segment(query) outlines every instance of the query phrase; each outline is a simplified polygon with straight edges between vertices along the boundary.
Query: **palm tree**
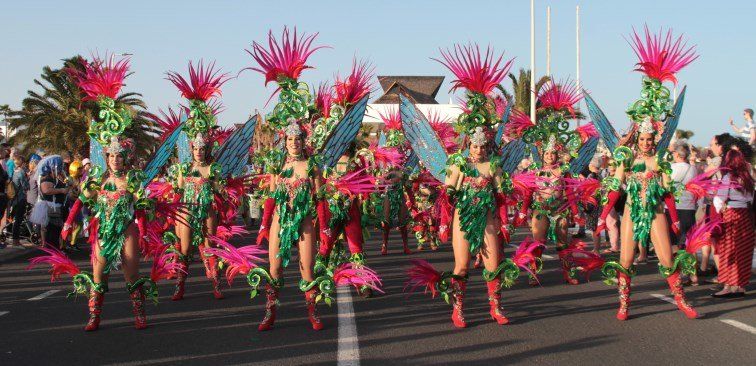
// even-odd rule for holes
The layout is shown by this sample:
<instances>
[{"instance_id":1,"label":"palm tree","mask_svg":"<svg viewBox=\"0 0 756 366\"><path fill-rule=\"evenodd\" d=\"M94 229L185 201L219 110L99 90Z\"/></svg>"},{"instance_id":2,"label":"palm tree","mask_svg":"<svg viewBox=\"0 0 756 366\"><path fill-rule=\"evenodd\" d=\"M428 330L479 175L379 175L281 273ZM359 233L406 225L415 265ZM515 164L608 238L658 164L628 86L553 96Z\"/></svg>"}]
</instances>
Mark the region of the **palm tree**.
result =
<instances>
[{"instance_id":1,"label":"palm tree","mask_svg":"<svg viewBox=\"0 0 756 366\"><path fill-rule=\"evenodd\" d=\"M505 94L505 96L509 101L514 103L512 107L527 113L530 109L530 98L531 90L530 92L531 71L521 68L519 71L519 77L517 77L512 73L508 74L513 84L513 94ZM549 76L543 76L535 83L535 89L537 93L540 90L544 84L550 80Z\"/></svg>"},{"instance_id":2,"label":"palm tree","mask_svg":"<svg viewBox=\"0 0 756 366\"><path fill-rule=\"evenodd\" d=\"M68 67L81 68L81 55L63 60L63 68L55 69L45 66L40 77L42 81L35 79L34 83L43 90L39 91L29 90L20 110L11 110L8 114L9 127L16 131L10 142L19 146L24 154L41 147L50 153L71 152L89 156L89 138L86 134L89 122L96 114L98 110L96 102L82 100L83 95L64 69ZM147 116L146 104L141 100L141 93L127 92L118 96L116 103L126 107L132 114L133 123L126 132L126 136L133 138L137 146L137 153L143 156L156 145L160 130Z\"/></svg>"},{"instance_id":3,"label":"palm tree","mask_svg":"<svg viewBox=\"0 0 756 366\"><path fill-rule=\"evenodd\" d=\"M690 130L677 129L675 132L675 138L678 139L684 139L689 140L693 135L694 137L694 132Z\"/></svg>"}]
</instances>

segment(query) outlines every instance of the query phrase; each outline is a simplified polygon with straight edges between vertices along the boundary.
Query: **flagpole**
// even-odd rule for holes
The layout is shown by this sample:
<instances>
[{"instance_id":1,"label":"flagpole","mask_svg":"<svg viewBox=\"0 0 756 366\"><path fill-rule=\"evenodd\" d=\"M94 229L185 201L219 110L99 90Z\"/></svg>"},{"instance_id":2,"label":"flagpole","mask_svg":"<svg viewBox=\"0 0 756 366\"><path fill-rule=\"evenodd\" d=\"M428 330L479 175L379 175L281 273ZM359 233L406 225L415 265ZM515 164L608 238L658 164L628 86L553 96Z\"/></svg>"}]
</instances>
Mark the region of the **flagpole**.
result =
<instances>
[{"instance_id":1,"label":"flagpole","mask_svg":"<svg viewBox=\"0 0 756 366\"><path fill-rule=\"evenodd\" d=\"M551 24L550 19L550 6L547 6L547 34L546 57L546 75L550 77L551 76L550 59L551 55L550 42L551 29L550 24Z\"/></svg>"},{"instance_id":2,"label":"flagpole","mask_svg":"<svg viewBox=\"0 0 756 366\"><path fill-rule=\"evenodd\" d=\"M531 0L531 23L530 27L531 43L531 48L530 53L531 59L530 70L531 68L530 89L530 115L531 121L536 122L536 101L535 80L536 76L535 57L535 34L534 11L534 1L536 0Z\"/></svg>"},{"instance_id":3,"label":"flagpole","mask_svg":"<svg viewBox=\"0 0 756 366\"><path fill-rule=\"evenodd\" d=\"M576 7L576 81L578 88L582 88L580 81L581 81L580 76L580 63L581 59L580 54L580 8L578 4ZM576 122L578 127L580 125L580 121L579 118Z\"/></svg>"}]
</instances>

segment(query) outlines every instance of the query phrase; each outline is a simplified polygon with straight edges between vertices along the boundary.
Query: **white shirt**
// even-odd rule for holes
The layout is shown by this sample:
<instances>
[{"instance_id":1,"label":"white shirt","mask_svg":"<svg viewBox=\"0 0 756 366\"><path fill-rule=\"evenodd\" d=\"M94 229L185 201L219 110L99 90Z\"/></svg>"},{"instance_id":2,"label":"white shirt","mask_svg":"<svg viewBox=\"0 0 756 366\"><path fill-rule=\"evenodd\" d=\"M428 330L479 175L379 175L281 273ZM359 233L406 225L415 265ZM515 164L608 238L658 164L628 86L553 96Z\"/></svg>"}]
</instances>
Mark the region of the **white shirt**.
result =
<instances>
[{"instance_id":1,"label":"white shirt","mask_svg":"<svg viewBox=\"0 0 756 366\"><path fill-rule=\"evenodd\" d=\"M671 178L678 188L683 191L676 204L676 208L682 210L696 210L696 203L692 194L684 189L685 184L695 178L697 174L696 168L685 162L676 162L671 164L672 171Z\"/></svg>"},{"instance_id":2,"label":"white shirt","mask_svg":"<svg viewBox=\"0 0 756 366\"><path fill-rule=\"evenodd\" d=\"M724 207L735 208L747 208L749 203L753 201L753 192L749 192L745 193L740 190L731 188L724 188L718 190L713 200L713 203L717 212L721 212ZM724 175L721 181L724 185L729 185L730 181L730 173Z\"/></svg>"},{"instance_id":3,"label":"white shirt","mask_svg":"<svg viewBox=\"0 0 756 366\"><path fill-rule=\"evenodd\" d=\"M750 139L752 129L756 128L753 121L746 121L746 123L744 127L738 129L742 137L746 139Z\"/></svg>"}]
</instances>

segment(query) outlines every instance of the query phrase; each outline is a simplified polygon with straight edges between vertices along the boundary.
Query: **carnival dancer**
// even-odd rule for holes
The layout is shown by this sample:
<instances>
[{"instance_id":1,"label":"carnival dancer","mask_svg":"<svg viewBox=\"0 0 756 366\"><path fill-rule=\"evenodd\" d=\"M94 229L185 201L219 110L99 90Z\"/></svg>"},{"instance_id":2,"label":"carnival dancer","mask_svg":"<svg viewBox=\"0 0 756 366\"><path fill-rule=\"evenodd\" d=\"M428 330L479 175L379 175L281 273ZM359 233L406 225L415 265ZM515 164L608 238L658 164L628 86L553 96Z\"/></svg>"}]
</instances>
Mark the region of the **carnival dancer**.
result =
<instances>
[{"instance_id":1,"label":"carnival dancer","mask_svg":"<svg viewBox=\"0 0 756 366\"><path fill-rule=\"evenodd\" d=\"M511 66L512 60L502 63L503 55L496 58L492 49L487 49L484 56L477 45L457 46L451 51L442 51L443 61L437 60L445 66L456 76L452 90L465 89L467 97L464 112L456 119L455 130L468 136L469 157L461 151L450 156L448 160L445 188L440 199L452 202L450 206L445 207L441 222L442 233L449 231L442 228L451 227L452 243L455 259L454 271L439 273L425 261L413 260L414 266L409 270L410 280L408 284L410 290L420 286L428 288L435 294L440 291L447 300L451 300L453 308L451 319L456 327L462 328L468 326L464 314L464 300L471 258L480 250L483 254L483 277L487 284L491 318L499 324L509 324L501 305L501 286L511 286L520 273L517 263L511 259L502 260L500 235L508 223L505 195L511 192L511 181L501 170L498 156L491 153L494 131L490 128L500 121L503 110L498 107L497 96L494 92L506 75Z\"/></svg>"},{"instance_id":2,"label":"carnival dancer","mask_svg":"<svg viewBox=\"0 0 756 366\"><path fill-rule=\"evenodd\" d=\"M680 37L673 39L671 31L664 34L651 34L646 27L644 38L633 33L631 46L639 59L636 70L644 73L641 96L626 112L632 123L632 128L622 139L613 154L618 166L614 176L606 178L603 185L608 192L595 236L604 228L606 216L619 198L624 183L627 194L627 202L621 224L621 250L619 262L607 262L601 272L610 280L616 277L620 298L620 306L616 316L618 320L627 320L629 312L631 280L634 273L633 260L637 243L647 247L651 242L659 259L659 272L665 277L679 309L690 319L698 318L698 314L686 299L680 279L681 271L687 271L696 263L687 252L681 251L676 256L672 254L668 222L664 213L664 204L669 209L672 229L677 232L679 227L670 177L670 163L664 160L657 150L657 145L664 135L673 133L667 129L668 119L674 117L669 89L664 84L665 80L676 83L675 74L697 58L693 47L687 47Z\"/></svg>"},{"instance_id":3,"label":"carnival dancer","mask_svg":"<svg viewBox=\"0 0 756 366\"><path fill-rule=\"evenodd\" d=\"M176 231L180 244L175 253L181 269L176 275L176 284L172 300L176 301L184 298L185 284L192 256L193 248L197 249L205 268L206 277L211 281L214 298L219 299L224 298L220 286L217 257L213 255L206 255L203 250L212 246L211 238L217 234L222 208L220 204L224 200L216 198L225 194L225 183L221 174L221 167L214 162L212 154L215 140L218 134L216 116L220 104L217 99L221 92L220 88L229 78L227 74L222 74L214 68L214 62L207 66L200 61L196 68L189 62L189 81L176 72L167 72L167 79L172 82L189 102L186 112L188 116L184 128L190 142L192 161L175 165L170 169L175 191L187 208L187 212L182 219L176 222Z\"/></svg>"},{"instance_id":4,"label":"carnival dancer","mask_svg":"<svg viewBox=\"0 0 756 366\"><path fill-rule=\"evenodd\" d=\"M506 127L506 133L511 138L522 138L525 142L536 146L539 158L531 165L530 172L524 175L530 175L530 185L516 185L526 187L521 207L516 220L517 225L522 224L530 217L529 224L534 240L542 245L533 254L540 260L543 250L548 242L555 244L560 259L563 278L566 283L573 285L578 284L575 271L566 255L571 244L567 230L569 221L578 214L575 202L570 202L573 177L571 176L569 164L564 162L569 158L578 157L578 151L587 138L595 136L595 130L591 124L586 124L576 130L570 130L568 118L577 118L575 106L582 98L578 86L571 82L557 83L549 80L539 93L537 102L539 118L534 124L527 115L517 110L513 111L510 122ZM531 276L530 285L538 285L537 280Z\"/></svg>"},{"instance_id":5,"label":"carnival dancer","mask_svg":"<svg viewBox=\"0 0 756 366\"><path fill-rule=\"evenodd\" d=\"M409 222L409 214L406 203L408 191L407 174L404 169L404 163L407 159L403 159L401 165L387 165L381 174L389 186L380 194L373 196L372 203L376 214L380 219L380 225L382 233L381 255L388 255L388 240L391 229L398 228L401 236L404 254L412 254L408 246ZM406 156L408 145L403 133L401 116L398 109L392 109L385 113L378 113L384 124L385 147L394 149Z\"/></svg>"},{"instance_id":6,"label":"carnival dancer","mask_svg":"<svg viewBox=\"0 0 756 366\"><path fill-rule=\"evenodd\" d=\"M80 65L71 66L68 71L79 87L83 95L82 101L96 103L98 112L90 124L87 134L105 147L106 167L92 166L82 187L82 193L71 209L62 234L64 239L70 236L74 221L84 205L88 206L92 214L89 226L93 272L83 272L61 252L53 249L44 250L49 254L33 259L32 265L47 263L53 266L51 271L53 280L65 273L72 275L76 294L88 294L90 315L85 331L98 330L105 293L108 289L108 279L111 271L119 267L123 269L127 289L131 299L136 329L147 328L147 323L144 306L146 296L157 302L157 289L155 282L166 277L173 269L162 252L161 243L150 240L157 237L156 226L149 224L156 214L166 215L144 189L144 176L142 172L133 168L135 163L135 142L123 135L131 127L133 112L120 104L118 94L128 73L129 63L128 58L117 59L112 56L105 60L95 57L91 62L82 59ZM155 257L155 263L150 277L139 277L139 262L142 254Z\"/></svg>"},{"instance_id":7,"label":"carnival dancer","mask_svg":"<svg viewBox=\"0 0 756 366\"><path fill-rule=\"evenodd\" d=\"M362 160L357 157L356 141L351 141L336 162L335 166L324 171L324 183L318 193L319 246L316 258L315 271L320 273L328 267L335 268L341 264L341 251L333 253L334 245L345 242L350 254L349 261L355 266L361 267L365 265L364 242L362 227L362 197L375 190L376 186L373 177L368 176ZM313 119L313 132L310 142L314 150L324 154L330 153L323 150L325 141L333 135L337 126L347 111L370 92L373 69L367 61L358 62L355 58L350 74L343 78L337 76L333 88L323 84L318 88L314 103L317 111ZM356 179L361 177L364 183L360 191L339 189L339 182L352 181L349 188L355 188ZM359 296L368 297L372 295L371 287L366 286L358 289Z\"/></svg>"}]
</instances>

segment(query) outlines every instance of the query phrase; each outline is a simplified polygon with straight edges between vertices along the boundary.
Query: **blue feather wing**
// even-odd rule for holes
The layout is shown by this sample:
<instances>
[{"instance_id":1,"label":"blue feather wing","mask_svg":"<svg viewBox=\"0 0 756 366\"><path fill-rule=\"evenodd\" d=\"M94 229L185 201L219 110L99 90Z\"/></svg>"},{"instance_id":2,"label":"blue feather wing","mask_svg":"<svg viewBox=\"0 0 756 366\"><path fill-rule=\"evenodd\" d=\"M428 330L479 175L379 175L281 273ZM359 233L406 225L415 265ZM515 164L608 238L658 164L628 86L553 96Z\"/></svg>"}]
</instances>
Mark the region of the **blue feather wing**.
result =
<instances>
[{"instance_id":1,"label":"blue feather wing","mask_svg":"<svg viewBox=\"0 0 756 366\"><path fill-rule=\"evenodd\" d=\"M380 147L384 147L386 143L386 137L385 133L381 132L379 136L378 142L378 146Z\"/></svg>"},{"instance_id":2,"label":"blue feather wing","mask_svg":"<svg viewBox=\"0 0 756 366\"><path fill-rule=\"evenodd\" d=\"M408 171L412 171L419 167L419 160L418 156L414 151L413 149L409 149L408 156L407 161L406 159L405 167Z\"/></svg>"},{"instance_id":3,"label":"blue feather wing","mask_svg":"<svg viewBox=\"0 0 756 366\"><path fill-rule=\"evenodd\" d=\"M176 145L177 147L177 152L178 158L181 163L187 163L191 162L192 158L188 135L183 130L179 134Z\"/></svg>"},{"instance_id":4,"label":"blue feather wing","mask_svg":"<svg viewBox=\"0 0 756 366\"><path fill-rule=\"evenodd\" d=\"M445 180L445 172L447 157L446 152L442 143L426 118L408 98L400 94L400 110L404 132L405 136L410 143L414 152L417 154L418 158L435 178L442 182Z\"/></svg>"},{"instance_id":5,"label":"blue feather wing","mask_svg":"<svg viewBox=\"0 0 756 366\"><path fill-rule=\"evenodd\" d=\"M502 148L502 171L509 174L513 173L519 164L523 159L525 155L527 144L520 139L516 139L511 141L506 145Z\"/></svg>"},{"instance_id":6,"label":"blue feather wing","mask_svg":"<svg viewBox=\"0 0 756 366\"><path fill-rule=\"evenodd\" d=\"M509 117L511 110L511 103L508 103L508 104L500 122L497 130L495 138L495 142L496 146L500 147L501 145L504 132L505 126L508 123Z\"/></svg>"},{"instance_id":7,"label":"blue feather wing","mask_svg":"<svg viewBox=\"0 0 756 366\"><path fill-rule=\"evenodd\" d=\"M619 135L603 112L598 106L591 96L584 90L583 91L584 97L590 117L600 136L603 140L609 151L613 151L617 146L619 139Z\"/></svg>"},{"instance_id":8,"label":"blue feather wing","mask_svg":"<svg viewBox=\"0 0 756 366\"><path fill-rule=\"evenodd\" d=\"M256 115L248 120L243 126L232 133L219 150L216 162L221 166L222 177L229 177L241 175L248 161L249 155L249 151L258 121L260 117Z\"/></svg>"},{"instance_id":9,"label":"blue feather wing","mask_svg":"<svg viewBox=\"0 0 756 366\"><path fill-rule=\"evenodd\" d=\"M96 139L90 138L90 159L93 166L98 166L104 170L107 168L103 148L102 146Z\"/></svg>"},{"instance_id":10,"label":"blue feather wing","mask_svg":"<svg viewBox=\"0 0 756 366\"><path fill-rule=\"evenodd\" d=\"M320 153L323 158L323 168L330 168L336 165L339 158L348 148L351 142L355 140L360 130L367 106L369 95L366 95L347 111L341 121L336 125L324 144Z\"/></svg>"},{"instance_id":11,"label":"blue feather wing","mask_svg":"<svg viewBox=\"0 0 756 366\"><path fill-rule=\"evenodd\" d=\"M578 157L573 160L570 164L570 171L573 175L577 175L581 173L588 165L594 156L600 139L597 137L591 137L582 145L578 152Z\"/></svg>"},{"instance_id":12,"label":"blue feather wing","mask_svg":"<svg viewBox=\"0 0 756 366\"><path fill-rule=\"evenodd\" d=\"M673 107L673 114L666 122L664 127L664 131L659 142L657 146L657 150L662 157L666 152L670 142L676 130L679 123L680 113L681 115L686 89L688 87L684 87L677 99Z\"/></svg>"},{"instance_id":13,"label":"blue feather wing","mask_svg":"<svg viewBox=\"0 0 756 366\"><path fill-rule=\"evenodd\" d=\"M145 175L145 179L143 182L145 185L152 181L163 167L168 161L173 153L173 149L179 139L180 135L184 132L182 130L185 123L182 123L167 137L156 151L151 160L147 164L144 170Z\"/></svg>"}]
</instances>

